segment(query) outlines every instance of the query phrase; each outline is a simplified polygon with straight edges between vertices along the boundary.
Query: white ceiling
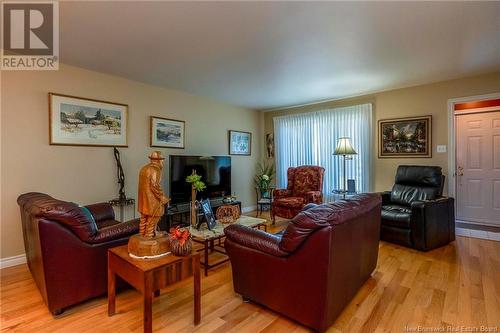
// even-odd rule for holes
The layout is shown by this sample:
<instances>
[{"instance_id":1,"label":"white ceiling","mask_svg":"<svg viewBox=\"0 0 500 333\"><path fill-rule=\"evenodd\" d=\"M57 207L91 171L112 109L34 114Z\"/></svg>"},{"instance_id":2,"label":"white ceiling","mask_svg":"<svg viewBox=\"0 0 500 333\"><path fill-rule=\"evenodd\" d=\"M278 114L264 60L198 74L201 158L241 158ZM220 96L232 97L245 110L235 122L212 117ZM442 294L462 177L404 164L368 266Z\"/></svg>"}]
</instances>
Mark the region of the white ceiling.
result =
<instances>
[{"instance_id":1,"label":"white ceiling","mask_svg":"<svg viewBox=\"0 0 500 333\"><path fill-rule=\"evenodd\" d=\"M264 109L338 98L466 76L500 69L500 2L216 2L60 2L61 62L180 90L249 108Z\"/></svg>"}]
</instances>

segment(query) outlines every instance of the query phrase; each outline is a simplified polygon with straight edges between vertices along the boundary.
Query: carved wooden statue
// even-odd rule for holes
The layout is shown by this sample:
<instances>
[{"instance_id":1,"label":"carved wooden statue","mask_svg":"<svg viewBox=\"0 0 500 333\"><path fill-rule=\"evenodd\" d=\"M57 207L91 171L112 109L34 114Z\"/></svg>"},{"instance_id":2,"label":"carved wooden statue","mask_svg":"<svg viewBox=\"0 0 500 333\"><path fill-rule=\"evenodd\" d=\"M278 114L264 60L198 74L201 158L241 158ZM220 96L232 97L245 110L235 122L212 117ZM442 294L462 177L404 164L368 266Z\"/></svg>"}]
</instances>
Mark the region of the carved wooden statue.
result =
<instances>
[{"instance_id":1,"label":"carved wooden statue","mask_svg":"<svg viewBox=\"0 0 500 333\"><path fill-rule=\"evenodd\" d=\"M163 233L157 233L156 227L164 212L164 207L170 200L164 193L161 187L161 182L164 158L159 151L155 151L149 156L150 162L140 170L139 177L138 200L138 210L141 215L139 235L135 235L130 238L128 248L131 255L142 258L159 256L165 254L168 250L168 237Z\"/></svg>"},{"instance_id":2,"label":"carved wooden statue","mask_svg":"<svg viewBox=\"0 0 500 333\"><path fill-rule=\"evenodd\" d=\"M165 196L161 187L161 183L163 164L164 159L159 151L155 151L149 156L150 162L140 170L139 177L138 202L138 210L141 215L140 230L141 236L150 238L154 236L156 227L157 224L164 213L164 206L169 202L169 198Z\"/></svg>"}]
</instances>

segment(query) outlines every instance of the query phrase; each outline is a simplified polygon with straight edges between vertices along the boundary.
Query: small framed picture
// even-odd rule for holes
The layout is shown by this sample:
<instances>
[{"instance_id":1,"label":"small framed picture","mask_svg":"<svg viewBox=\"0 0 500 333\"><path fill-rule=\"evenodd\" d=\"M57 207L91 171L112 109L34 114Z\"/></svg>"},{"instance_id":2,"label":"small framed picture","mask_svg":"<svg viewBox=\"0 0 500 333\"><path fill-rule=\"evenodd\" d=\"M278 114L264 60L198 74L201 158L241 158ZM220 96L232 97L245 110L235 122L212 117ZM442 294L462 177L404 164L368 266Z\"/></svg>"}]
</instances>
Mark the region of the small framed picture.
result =
<instances>
[{"instance_id":1,"label":"small framed picture","mask_svg":"<svg viewBox=\"0 0 500 333\"><path fill-rule=\"evenodd\" d=\"M268 133L265 138L267 154L267 158L274 158L274 133Z\"/></svg>"},{"instance_id":2,"label":"small framed picture","mask_svg":"<svg viewBox=\"0 0 500 333\"><path fill-rule=\"evenodd\" d=\"M232 155L247 155L247 156L251 155L252 133L248 132L241 131L229 130L228 134L229 138L229 154Z\"/></svg>"},{"instance_id":3,"label":"small framed picture","mask_svg":"<svg viewBox=\"0 0 500 333\"><path fill-rule=\"evenodd\" d=\"M151 116L150 119L150 146L153 147L175 148L184 149L185 147L185 121L171 119Z\"/></svg>"},{"instance_id":4,"label":"small framed picture","mask_svg":"<svg viewBox=\"0 0 500 333\"><path fill-rule=\"evenodd\" d=\"M347 193L356 193L356 191L355 180L353 179L348 179L347 182Z\"/></svg>"},{"instance_id":5,"label":"small framed picture","mask_svg":"<svg viewBox=\"0 0 500 333\"><path fill-rule=\"evenodd\" d=\"M205 199L201 201L201 208L203 212L208 229L211 230L215 227L217 222L216 221L209 199ZM198 224L197 229L199 229L201 225L204 222L200 221Z\"/></svg>"},{"instance_id":6,"label":"small framed picture","mask_svg":"<svg viewBox=\"0 0 500 333\"><path fill-rule=\"evenodd\" d=\"M402 118L379 120L379 158L425 157L432 157L432 116Z\"/></svg>"},{"instance_id":7,"label":"small framed picture","mask_svg":"<svg viewBox=\"0 0 500 333\"><path fill-rule=\"evenodd\" d=\"M49 93L49 133L51 145L95 146L104 146L127 147L127 136L128 106L123 104L59 94Z\"/></svg>"}]
</instances>

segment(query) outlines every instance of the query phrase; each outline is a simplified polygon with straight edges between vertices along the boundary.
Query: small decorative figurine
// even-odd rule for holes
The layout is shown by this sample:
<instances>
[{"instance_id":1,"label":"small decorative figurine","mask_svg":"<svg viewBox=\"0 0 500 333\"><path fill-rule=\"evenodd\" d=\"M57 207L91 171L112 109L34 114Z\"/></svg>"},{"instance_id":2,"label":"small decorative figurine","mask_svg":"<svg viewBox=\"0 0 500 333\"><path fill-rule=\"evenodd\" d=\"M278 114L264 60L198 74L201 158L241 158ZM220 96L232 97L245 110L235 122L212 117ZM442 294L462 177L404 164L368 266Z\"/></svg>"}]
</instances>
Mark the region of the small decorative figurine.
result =
<instances>
[{"instance_id":1,"label":"small decorative figurine","mask_svg":"<svg viewBox=\"0 0 500 333\"><path fill-rule=\"evenodd\" d=\"M120 185L119 192L119 201L126 201L126 197L124 189L125 181L125 177L121 163L120 158L120 154L117 148L113 146L113 151L117 166L117 172L118 184Z\"/></svg>"},{"instance_id":2,"label":"small decorative figurine","mask_svg":"<svg viewBox=\"0 0 500 333\"><path fill-rule=\"evenodd\" d=\"M122 166L120 157L120 153L116 147L113 147L113 152L117 167L117 176L119 187L119 196L116 198L109 201L109 204L114 207L119 207L119 218L122 223L124 220L124 207L134 205L134 219L135 217L135 199L131 198L127 198L124 190L125 182L125 175Z\"/></svg>"},{"instance_id":3,"label":"small decorative figurine","mask_svg":"<svg viewBox=\"0 0 500 333\"><path fill-rule=\"evenodd\" d=\"M138 202L138 210L141 215L139 234L131 237L128 244L128 251L131 256L141 258L152 258L161 256L167 254L169 250L169 241L165 233L156 231L156 227L160 219L164 213L164 207L170 200L164 193L161 187L161 183L163 164L164 158L159 151L155 151L149 156L150 162L140 170L139 177Z\"/></svg>"}]
</instances>

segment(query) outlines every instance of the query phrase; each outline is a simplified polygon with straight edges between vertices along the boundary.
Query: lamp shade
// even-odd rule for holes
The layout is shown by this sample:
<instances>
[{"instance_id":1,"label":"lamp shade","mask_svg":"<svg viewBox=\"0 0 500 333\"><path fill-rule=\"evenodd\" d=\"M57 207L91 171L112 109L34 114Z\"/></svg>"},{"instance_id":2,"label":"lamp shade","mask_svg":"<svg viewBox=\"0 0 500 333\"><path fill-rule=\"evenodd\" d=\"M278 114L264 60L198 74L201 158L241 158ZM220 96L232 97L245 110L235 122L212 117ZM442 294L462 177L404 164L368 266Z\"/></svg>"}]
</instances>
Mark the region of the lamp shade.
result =
<instances>
[{"instance_id":1,"label":"lamp shade","mask_svg":"<svg viewBox=\"0 0 500 333\"><path fill-rule=\"evenodd\" d=\"M349 137L342 137L338 139L337 144L337 145L333 154L336 155L356 155L357 153L352 146Z\"/></svg>"}]
</instances>

